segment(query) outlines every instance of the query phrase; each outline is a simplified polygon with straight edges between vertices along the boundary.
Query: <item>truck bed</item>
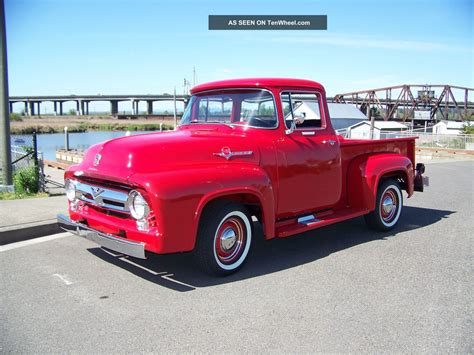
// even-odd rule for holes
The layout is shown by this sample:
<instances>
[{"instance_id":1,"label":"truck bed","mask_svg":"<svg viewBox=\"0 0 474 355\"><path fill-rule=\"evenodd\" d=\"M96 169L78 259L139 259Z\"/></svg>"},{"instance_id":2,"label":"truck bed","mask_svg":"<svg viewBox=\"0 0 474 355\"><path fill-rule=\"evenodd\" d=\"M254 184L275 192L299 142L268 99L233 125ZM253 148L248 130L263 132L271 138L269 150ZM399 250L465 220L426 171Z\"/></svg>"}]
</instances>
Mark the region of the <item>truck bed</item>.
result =
<instances>
[{"instance_id":1,"label":"truck bed","mask_svg":"<svg viewBox=\"0 0 474 355\"><path fill-rule=\"evenodd\" d=\"M367 154L382 153L397 153L401 155L406 156L412 161L413 166L415 166L415 142L416 136L411 137L397 138L375 140L347 139L348 138L339 137L341 152L341 158L343 169L343 177L346 171L347 165L351 161L356 157Z\"/></svg>"}]
</instances>

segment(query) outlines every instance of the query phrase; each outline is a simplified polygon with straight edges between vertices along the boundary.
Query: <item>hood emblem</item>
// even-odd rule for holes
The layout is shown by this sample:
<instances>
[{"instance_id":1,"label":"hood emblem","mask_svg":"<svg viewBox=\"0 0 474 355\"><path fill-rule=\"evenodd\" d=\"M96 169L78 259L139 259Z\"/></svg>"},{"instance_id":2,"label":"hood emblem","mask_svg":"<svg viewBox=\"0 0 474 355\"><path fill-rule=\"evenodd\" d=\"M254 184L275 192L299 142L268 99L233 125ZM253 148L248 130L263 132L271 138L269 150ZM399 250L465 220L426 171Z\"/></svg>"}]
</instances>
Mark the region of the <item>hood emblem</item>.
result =
<instances>
[{"instance_id":1,"label":"hood emblem","mask_svg":"<svg viewBox=\"0 0 474 355\"><path fill-rule=\"evenodd\" d=\"M253 154L253 151L242 151L232 152L230 148L228 147L223 147L220 153L214 153L215 156L219 156L224 158L227 160L228 160L235 156L249 156Z\"/></svg>"},{"instance_id":2,"label":"hood emblem","mask_svg":"<svg viewBox=\"0 0 474 355\"><path fill-rule=\"evenodd\" d=\"M105 190L99 187L91 187L91 193L94 199L94 200L101 194L105 191Z\"/></svg>"},{"instance_id":3,"label":"hood emblem","mask_svg":"<svg viewBox=\"0 0 474 355\"><path fill-rule=\"evenodd\" d=\"M94 158L93 165L94 166L98 166L102 157L103 156L99 153L97 153Z\"/></svg>"}]
</instances>

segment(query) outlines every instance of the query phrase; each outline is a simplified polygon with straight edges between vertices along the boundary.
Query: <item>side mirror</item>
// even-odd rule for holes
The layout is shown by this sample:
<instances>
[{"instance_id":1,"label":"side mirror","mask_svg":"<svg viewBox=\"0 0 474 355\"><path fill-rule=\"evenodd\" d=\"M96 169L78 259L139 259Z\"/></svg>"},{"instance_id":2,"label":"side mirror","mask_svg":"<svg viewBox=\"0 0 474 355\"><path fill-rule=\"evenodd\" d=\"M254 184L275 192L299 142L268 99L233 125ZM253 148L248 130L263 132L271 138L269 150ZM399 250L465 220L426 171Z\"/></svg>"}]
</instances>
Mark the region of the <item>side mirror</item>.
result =
<instances>
[{"instance_id":1,"label":"side mirror","mask_svg":"<svg viewBox=\"0 0 474 355\"><path fill-rule=\"evenodd\" d=\"M293 119L296 125L300 125L304 123L305 119L305 113L298 112L300 113L295 113Z\"/></svg>"},{"instance_id":2,"label":"side mirror","mask_svg":"<svg viewBox=\"0 0 474 355\"><path fill-rule=\"evenodd\" d=\"M296 125L300 125L304 123L305 119L305 113L304 113L298 112L300 113L295 113L291 122L291 127L284 132L287 134L287 135L292 133L295 130L296 126Z\"/></svg>"}]
</instances>

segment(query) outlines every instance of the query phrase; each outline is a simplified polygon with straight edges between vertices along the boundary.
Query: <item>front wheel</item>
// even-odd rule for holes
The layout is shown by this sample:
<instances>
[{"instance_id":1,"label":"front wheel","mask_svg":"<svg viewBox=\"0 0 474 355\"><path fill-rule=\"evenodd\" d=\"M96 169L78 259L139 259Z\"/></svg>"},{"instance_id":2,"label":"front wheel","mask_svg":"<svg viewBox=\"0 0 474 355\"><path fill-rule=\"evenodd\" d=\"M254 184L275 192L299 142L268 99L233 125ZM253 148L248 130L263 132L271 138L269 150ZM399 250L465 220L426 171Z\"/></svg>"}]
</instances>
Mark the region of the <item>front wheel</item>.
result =
<instances>
[{"instance_id":1,"label":"front wheel","mask_svg":"<svg viewBox=\"0 0 474 355\"><path fill-rule=\"evenodd\" d=\"M378 189L375 210L365 216L366 223L372 228L376 230L385 231L391 230L398 222L403 206L403 202L402 193L398 182L393 179L389 179L380 183Z\"/></svg>"},{"instance_id":2,"label":"front wheel","mask_svg":"<svg viewBox=\"0 0 474 355\"><path fill-rule=\"evenodd\" d=\"M246 259L249 252L252 240L252 228L251 219L249 214L245 207L239 204L228 202L220 202L214 204L206 209L201 217L195 253L195 257L199 267L208 273L223 276L230 274L241 268Z\"/></svg>"}]
</instances>

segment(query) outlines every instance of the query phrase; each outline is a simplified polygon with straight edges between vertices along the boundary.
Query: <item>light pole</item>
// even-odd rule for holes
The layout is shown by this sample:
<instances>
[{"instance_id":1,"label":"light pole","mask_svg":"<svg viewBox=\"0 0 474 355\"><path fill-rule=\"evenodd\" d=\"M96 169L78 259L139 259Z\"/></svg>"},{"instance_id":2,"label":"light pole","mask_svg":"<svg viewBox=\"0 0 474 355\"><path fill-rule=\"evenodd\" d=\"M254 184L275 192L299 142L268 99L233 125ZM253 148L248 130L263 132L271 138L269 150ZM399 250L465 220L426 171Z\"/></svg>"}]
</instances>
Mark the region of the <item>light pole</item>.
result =
<instances>
[{"instance_id":1,"label":"light pole","mask_svg":"<svg viewBox=\"0 0 474 355\"><path fill-rule=\"evenodd\" d=\"M2 184L8 186L12 186L11 148L10 143L10 131L9 108L8 77L7 57L6 34L5 23L4 0L0 0L0 57L0 152Z\"/></svg>"}]
</instances>

